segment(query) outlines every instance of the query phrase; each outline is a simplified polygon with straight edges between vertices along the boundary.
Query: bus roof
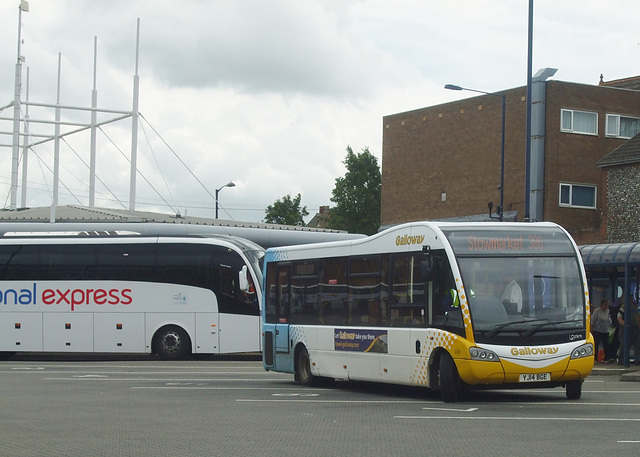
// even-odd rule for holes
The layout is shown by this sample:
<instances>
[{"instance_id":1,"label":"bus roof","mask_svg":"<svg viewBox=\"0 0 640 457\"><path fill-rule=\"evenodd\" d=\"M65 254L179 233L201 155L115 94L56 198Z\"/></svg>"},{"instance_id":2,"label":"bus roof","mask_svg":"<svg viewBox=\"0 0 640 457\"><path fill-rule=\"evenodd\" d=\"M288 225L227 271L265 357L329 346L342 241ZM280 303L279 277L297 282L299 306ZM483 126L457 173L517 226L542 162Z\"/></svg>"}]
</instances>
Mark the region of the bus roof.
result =
<instances>
[{"instance_id":1,"label":"bus roof","mask_svg":"<svg viewBox=\"0 0 640 457\"><path fill-rule=\"evenodd\" d=\"M415 249L421 249L422 245L441 246L442 242L439 237L446 237L445 233L458 231L462 232L473 231L486 233L490 231L519 233L530 232L537 230L549 231L566 235L565 239L569 245L573 244L567 232L557 224L549 222L537 222L533 223L517 222L449 222L427 221L418 221L396 225L366 238L333 242L269 248L267 252L285 251L292 252L308 250L320 251L334 248L339 249L349 247L356 250L361 246L391 237L395 242L391 244L387 243L380 246L379 252L387 252L398 251L398 245L409 250L412 245ZM426 239L422 240L418 237L414 240L412 236L416 234L418 230L424 233L424 228L435 236L430 241ZM328 252L319 256L321 257L333 255ZM397 237L401 237L398 241Z\"/></svg>"},{"instance_id":2,"label":"bus roof","mask_svg":"<svg viewBox=\"0 0 640 457\"><path fill-rule=\"evenodd\" d=\"M266 228L213 225L137 222L66 222L56 223L34 222L0 222L0 237L12 236L27 237L31 236L36 237L75 236L81 235L86 236L113 237L124 236L195 236L226 235L245 239L257 244L265 249L269 247L322 242L337 240L346 240L364 238L364 235L352 234L346 232L291 230Z\"/></svg>"}]
</instances>

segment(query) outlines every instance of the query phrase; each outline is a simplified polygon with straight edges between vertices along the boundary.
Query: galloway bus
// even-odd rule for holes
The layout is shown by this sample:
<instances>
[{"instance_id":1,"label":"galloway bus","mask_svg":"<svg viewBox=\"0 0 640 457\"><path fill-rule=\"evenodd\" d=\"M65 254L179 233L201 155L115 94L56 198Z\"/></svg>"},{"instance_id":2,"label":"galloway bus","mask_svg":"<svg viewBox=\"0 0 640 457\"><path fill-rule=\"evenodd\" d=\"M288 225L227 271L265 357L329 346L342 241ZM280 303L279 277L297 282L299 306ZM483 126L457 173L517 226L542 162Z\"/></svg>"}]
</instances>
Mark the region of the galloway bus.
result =
<instances>
[{"instance_id":1,"label":"galloway bus","mask_svg":"<svg viewBox=\"0 0 640 457\"><path fill-rule=\"evenodd\" d=\"M339 379L423 386L439 391L445 402L457 401L463 391L477 388L565 387L567 399L580 399L583 381L593 368L594 348L590 329L588 288L582 260L574 242L564 229L551 223L459 223L416 222L397 226L364 239L267 249L265 254L262 323L264 369L290 373L303 385L316 385Z\"/></svg>"},{"instance_id":2,"label":"galloway bus","mask_svg":"<svg viewBox=\"0 0 640 457\"><path fill-rule=\"evenodd\" d=\"M0 239L0 356L20 352L81 352L156 353L167 359L178 359L193 353L219 353L260 352L260 300L262 279L260 266L264 250L253 242L224 235L196 236L153 236L122 232L101 233L88 230L44 233L5 233Z\"/></svg>"}]
</instances>

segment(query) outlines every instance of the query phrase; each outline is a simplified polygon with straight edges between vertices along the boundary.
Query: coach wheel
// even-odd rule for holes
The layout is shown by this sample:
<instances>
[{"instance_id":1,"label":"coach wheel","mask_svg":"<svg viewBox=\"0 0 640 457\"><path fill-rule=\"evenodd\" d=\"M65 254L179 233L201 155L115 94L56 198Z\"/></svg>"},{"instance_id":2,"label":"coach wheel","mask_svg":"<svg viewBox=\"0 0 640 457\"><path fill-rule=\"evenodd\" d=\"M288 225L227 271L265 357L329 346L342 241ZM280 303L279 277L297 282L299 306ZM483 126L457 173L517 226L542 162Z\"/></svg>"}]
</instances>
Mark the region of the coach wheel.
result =
<instances>
[{"instance_id":1,"label":"coach wheel","mask_svg":"<svg viewBox=\"0 0 640 457\"><path fill-rule=\"evenodd\" d=\"M183 358L191 349L191 343L188 335L182 328L174 326L170 326L162 329L157 333L156 340L156 352L164 359L174 360Z\"/></svg>"},{"instance_id":2,"label":"coach wheel","mask_svg":"<svg viewBox=\"0 0 640 457\"><path fill-rule=\"evenodd\" d=\"M581 379L577 381L571 381L566 383L566 395L567 399L572 400L576 400L580 399L581 395L583 381Z\"/></svg>"},{"instance_id":3,"label":"coach wheel","mask_svg":"<svg viewBox=\"0 0 640 457\"><path fill-rule=\"evenodd\" d=\"M443 353L440 358L439 367L439 382L442 399L446 402L454 402L458 401L460 394L460 380L456 366L451 356L447 353Z\"/></svg>"}]
</instances>

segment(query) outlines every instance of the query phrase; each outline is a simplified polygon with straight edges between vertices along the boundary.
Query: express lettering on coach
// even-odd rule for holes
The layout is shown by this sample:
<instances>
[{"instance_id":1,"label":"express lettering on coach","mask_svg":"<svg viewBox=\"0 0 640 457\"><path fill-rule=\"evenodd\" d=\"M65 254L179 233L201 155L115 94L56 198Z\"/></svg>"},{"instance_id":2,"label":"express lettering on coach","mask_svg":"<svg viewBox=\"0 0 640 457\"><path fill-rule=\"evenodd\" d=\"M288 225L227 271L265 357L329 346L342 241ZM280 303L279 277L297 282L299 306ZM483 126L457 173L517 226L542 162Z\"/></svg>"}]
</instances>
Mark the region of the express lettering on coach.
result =
<instances>
[{"instance_id":1,"label":"express lettering on coach","mask_svg":"<svg viewBox=\"0 0 640 457\"><path fill-rule=\"evenodd\" d=\"M93 289L87 288L83 289L79 288L75 289L60 289L46 288L40 295L40 299L43 304L48 306L57 305L69 306L71 311L75 310L78 305L128 305L132 303L132 289ZM30 290L26 288L17 290L13 289L0 290L0 303L7 305L11 304L18 305L34 305L38 304L37 284L35 282Z\"/></svg>"}]
</instances>

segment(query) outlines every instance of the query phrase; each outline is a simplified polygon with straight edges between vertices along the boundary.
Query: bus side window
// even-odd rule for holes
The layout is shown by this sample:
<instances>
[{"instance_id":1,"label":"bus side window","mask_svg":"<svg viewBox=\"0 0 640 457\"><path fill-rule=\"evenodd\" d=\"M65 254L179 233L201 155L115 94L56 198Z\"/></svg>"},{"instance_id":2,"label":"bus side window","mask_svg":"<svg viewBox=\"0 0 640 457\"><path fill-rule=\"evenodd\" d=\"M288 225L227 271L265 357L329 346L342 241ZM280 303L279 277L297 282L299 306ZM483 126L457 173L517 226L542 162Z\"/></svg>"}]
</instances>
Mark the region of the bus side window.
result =
<instances>
[{"instance_id":1,"label":"bus side window","mask_svg":"<svg viewBox=\"0 0 640 457\"><path fill-rule=\"evenodd\" d=\"M293 275L291 279L291 323L306 324L319 324L319 310L318 291L319 287L318 268L318 264L317 260L308 260L293 263Z\"/></svg>"},{"instance_id":2,"label":"bus side window","mask_svg":"<svg viewBox=\"0 0 640 457\"><path fill-rule=\"evenodd\" d=\"M290 275L290 263L278 265L277 273L276 302L276 321L279 323L289 323L289 315L290 305L289 301L290 297L290 285L289 281Z\"/></svg>"},{"instance_id":3,"label":"bus side window","mask_svg":"<svg viewBox=\"0 0 640 457\"><path fill-rule=\"evenodd\" d=\"M150 250L148 245L138 244L123 244L111 245L99 245L96 250L96 257L94 265L88 265L85 274L86 278L105 280L122 280L153 281L156 279L154 274L155 266L155 249ZM182 259L178 258L174 259L176 261L168 264L175 264L178 269L186 262L182 260L186 254L181 254Z\"/></svg>"},{"instance_id":4,"label":"bus side window","mask_svg":"<svg viewBox=\"0 0 640 457\"><path fill-rule=\"evenodd\" d=\"M271 323L276 323L276 303L277 299L276 295L277 291L277 264L273 263L267 264L265 291L265 314L266 322Z\"/></svg>"},{"instance_id":5,"label":"bus side window","mask_svg":"<svg viewBox=\"0 0 640 457\"><path fill-rule=\"evenodd\" d=\"M49 266L43 267L40 262L40 254L41 246L33 245L24 245L20 246L7 246L8 250L4 264L2 280L26 280L41 279L41 276L50 277L51 269Z\"/></svg>"},{"instance_id":6,"label":"bus side window","mask_svg":"<svg viewBox=\"0 0 640 457\"><path fill-rule=\"evenodd\" d=\"M347 257L339 257L341 258L321 259L319 265L319 275L320 279L319 292L319 317L320 323L325 324L343 325L347 323L348 319L347 297L348 293L348 289L346 277L347 263Z\"/></svg>"},{"instance_id":7,"label":"bus side window","mask_svg":"<svg viewBox=\"0 0 640 457\"><path fill-rule=\"evenodd\" d=\"M227 248L221 248L215 247L211 262L211 270L213 290L217 297L220 311L234 314L249 315L259 315L259 307L255 289L251 276L247 273L245 277L247 281L246 286L247 291L241 289L239 277L242 271L246 266L241 256L236 252Z\"/></svg>"},{"instance_id":8,"label":"bus side window","mask_svg":"<svg viewBox=\"0 0 640 457\"><path fill-rule=\"evenodd\" d=\"M357 257L351 258L349 276L349 322L355 325L370 325L374 326L379 325L386 321L386 317L381 308L381 283L380 279L381 271L381 256L375 255L376 256Z\"/></svg>"},{"instance_id":9,"label":"bus side window","mask_svg":"<svg viewBox=\"0 0 640 457\"><path fill-rule=\"evenodd\" d=\"M422 279L421 268L422 254L418 255L413 254L401 254L392 257L391 290L392 298L389 306L390 312L391 324L395 326L411 327L414 326L425 326L427 317L426 309L425 284Z\"/></svg>"}]
</instances>

